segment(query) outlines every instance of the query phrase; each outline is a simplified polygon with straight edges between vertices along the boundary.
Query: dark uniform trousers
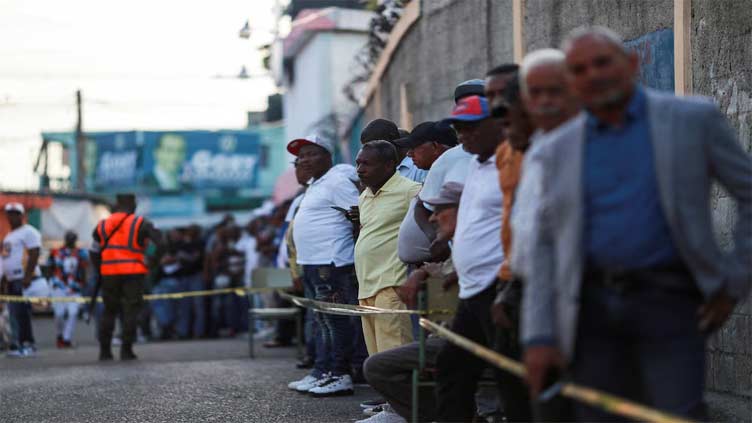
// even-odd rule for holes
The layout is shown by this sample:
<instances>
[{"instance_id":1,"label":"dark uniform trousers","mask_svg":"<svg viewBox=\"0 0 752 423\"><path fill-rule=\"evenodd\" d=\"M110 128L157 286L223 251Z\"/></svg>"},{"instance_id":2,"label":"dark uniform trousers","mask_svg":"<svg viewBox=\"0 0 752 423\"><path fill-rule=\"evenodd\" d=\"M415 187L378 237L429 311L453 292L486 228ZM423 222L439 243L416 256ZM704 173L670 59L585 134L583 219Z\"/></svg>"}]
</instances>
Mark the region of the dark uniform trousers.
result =
<instances>
[{"instance_id":1,"label":"dark uniform trousers","mask_svg":"<svg viewBox=\"0 0 752 423\"><path fill-rule=\"evenodd\" d=\"M103 276L101 289L104 308L100 328L99 338L101 343L106 345L110 344L115 326L115 319L122 314L122 338L123 344L131 344L135 342L139 315L144 303L143 297L145 280L146 275L135 274L133 275L119 275Z\"/></svg>"}]
</instances>

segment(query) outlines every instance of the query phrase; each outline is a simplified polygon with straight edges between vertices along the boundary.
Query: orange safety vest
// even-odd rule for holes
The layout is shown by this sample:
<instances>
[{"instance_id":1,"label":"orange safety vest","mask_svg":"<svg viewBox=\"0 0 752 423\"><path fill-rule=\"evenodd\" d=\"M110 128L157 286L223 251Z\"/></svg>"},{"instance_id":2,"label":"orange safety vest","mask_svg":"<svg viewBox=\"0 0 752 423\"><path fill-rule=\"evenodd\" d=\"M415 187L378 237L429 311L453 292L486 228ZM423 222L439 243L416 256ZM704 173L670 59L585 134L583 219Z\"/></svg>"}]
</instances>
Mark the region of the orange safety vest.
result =
<instances>
[{"instance_id":1,"label":"orange safety vest","mask_svg":"<svg viewBox=\"0 0 752 423\"><path fill-rule=\"evenodd\" d=\"M144 252L145 247L138 242L138 234L144 221L143 217L118 212L112 214L109 218L102 220L97 228L100 241L104 246L105 240L109 239L107 245L101 252L101 262L100 271L102 276L115 275L145 274L148 272L145 262ZM115 233L111 233L122 220L123 222Z\"/></svg>"}]
</instances>

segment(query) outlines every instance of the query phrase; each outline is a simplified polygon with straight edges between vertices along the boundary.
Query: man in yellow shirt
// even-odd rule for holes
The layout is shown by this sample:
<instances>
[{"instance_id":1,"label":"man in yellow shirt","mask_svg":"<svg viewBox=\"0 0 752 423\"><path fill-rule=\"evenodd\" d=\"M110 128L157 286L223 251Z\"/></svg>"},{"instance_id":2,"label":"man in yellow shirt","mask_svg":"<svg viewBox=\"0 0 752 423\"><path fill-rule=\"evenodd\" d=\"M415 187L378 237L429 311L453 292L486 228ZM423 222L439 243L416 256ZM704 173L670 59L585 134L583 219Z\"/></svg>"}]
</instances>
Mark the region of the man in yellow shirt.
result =
<instances>
[{"instance_id":1,"label":"man in yellow shirt","mask_svg":"<svg viewBox=\"0 0 752 423\"><path fill-rule=\"evenodd\" d=\"M405 310L406 306L398 297L395 288L403 284L407 277L407 266L398 258L397 249L399 229L412 199L420 192L421 185L401 176L396 172L397 154L395 147L387 141L373 141L363 146L355 161L359 178L366 188L359 197L360 232L355 247L355 268L359 284L358 298L361 305L373 306L381 308ZM412 341L412 328L409 314L393 314L389 315L362 316L364 336L369 355L397 347Z\"/></svg>"}]
</instances>

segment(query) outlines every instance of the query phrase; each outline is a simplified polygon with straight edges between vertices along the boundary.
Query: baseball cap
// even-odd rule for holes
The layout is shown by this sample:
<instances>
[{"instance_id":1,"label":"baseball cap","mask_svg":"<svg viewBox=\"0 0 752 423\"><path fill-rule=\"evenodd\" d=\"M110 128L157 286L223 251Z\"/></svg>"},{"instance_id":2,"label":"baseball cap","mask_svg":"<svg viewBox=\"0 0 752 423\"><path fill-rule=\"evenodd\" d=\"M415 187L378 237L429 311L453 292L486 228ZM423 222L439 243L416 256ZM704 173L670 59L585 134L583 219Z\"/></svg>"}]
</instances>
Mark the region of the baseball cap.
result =
<instances>
[{"instance_id":1,"label":"baseball cap","mask_svg":"<svg viewBox=\"0 0 752 423\"><path fill-rule=\"evenodd\" d=\"M444 184L436 197L422 200L432 206L458 205L459 204L464 184L454 181L449 181Z\"/></svg>"},{"instance_id":2,"label":"baseball cap","mask_svg":"<svg viewBox=\"0 0 752 423\"><path fill-rule=\"evenodd\" d=\"M4 210L7 212L15 211L16 212L23 214L25 213L25 209L23 205L21 203L15 202L10 202L12 203L8 203L4 206Z\"/></svg>"},{"instance_id":3,"label":"baseball cap","mask_svg":"<svg viewBox=\"0 0 752 423\"><path fill-rule=\"evenodd\" d=\"M399 139L393 142L397 147L404 148L414 148L426 142L436 142L450 147L457 145L457 139L456 134L452 128L447 125L442 125L438 122L430 121L418 124L408 136Z\"/></svg>"},{"instance_id":4,"label":"baseball cap","mask_svg":"<svg viewBox=\"0 0 752 423\"><path fill-rule=\"evenodd\" d=\"M400 138L401 136L398 127L394 122L384 119L375 119L367 124L361 133L360 139L361 143L365 143L376 140L385 140L391 142Z\"/></svg>"},{"instance_id":5,"label":"baseball cap","mask_svg":"<svg viewBox=\"0 0 752 423\"><path fill-rule=\"evenodd\" d=\"M484 95L485 81L482 79L472 79L463 82L456 86L454 93L454 97L455 103L458 103L460 99L470 96L477 95L482 96Z\"/></svg>"},{"instance_id":6,"label":"baseball cap","mask_svg":"<svg viewBox=\"0 0 752 423\"><path fill-rule=\"evenodd\" d=\"M460 100L454 108L450 117L443 120L446 123L453 123L459 121L479 121L491 117L491 111L490 111L487 99L483 96L473 95Z\"/></svg>"},{"instance_id":7,"label":"baseball cap","mask_svg":"<svg viewBox=\"0 0 752 423\"><path fill-rule=\"evenodd\" d=\"M299 151L303 146L308 145L317 145L326 150L330 154L334 154L334 147L331 141L328 140L315 134L314 134L301 138L295 139L289 142L287 146L287 151L294 155L298 156Z\"/></svg>"}]
</instances>

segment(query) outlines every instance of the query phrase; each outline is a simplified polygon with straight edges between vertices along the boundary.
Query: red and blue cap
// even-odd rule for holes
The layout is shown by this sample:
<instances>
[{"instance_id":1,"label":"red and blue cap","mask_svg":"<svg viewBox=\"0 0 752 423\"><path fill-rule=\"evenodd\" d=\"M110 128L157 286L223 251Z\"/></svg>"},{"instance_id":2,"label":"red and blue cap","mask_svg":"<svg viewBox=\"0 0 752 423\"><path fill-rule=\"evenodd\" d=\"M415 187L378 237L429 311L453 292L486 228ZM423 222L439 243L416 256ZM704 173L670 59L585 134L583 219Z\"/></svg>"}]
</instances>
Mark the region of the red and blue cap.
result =
<instances>
[{"instance_id":1,"label":"red and blue cap","mask_svg":"<svg viewBox=\"0 0 752 423\"><path fill-rule=\"evenodd\" d=\"M484 96L474 95L460 99L452 110L451 116L443 120L443 122L452 123L460 121L469 122L482 120L491 117L491 113L487 99Z\"/></svg>"}]
</instances>

